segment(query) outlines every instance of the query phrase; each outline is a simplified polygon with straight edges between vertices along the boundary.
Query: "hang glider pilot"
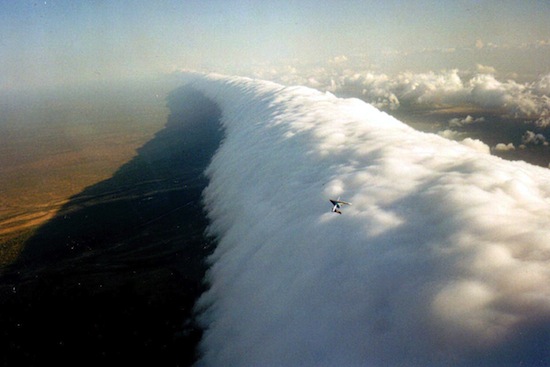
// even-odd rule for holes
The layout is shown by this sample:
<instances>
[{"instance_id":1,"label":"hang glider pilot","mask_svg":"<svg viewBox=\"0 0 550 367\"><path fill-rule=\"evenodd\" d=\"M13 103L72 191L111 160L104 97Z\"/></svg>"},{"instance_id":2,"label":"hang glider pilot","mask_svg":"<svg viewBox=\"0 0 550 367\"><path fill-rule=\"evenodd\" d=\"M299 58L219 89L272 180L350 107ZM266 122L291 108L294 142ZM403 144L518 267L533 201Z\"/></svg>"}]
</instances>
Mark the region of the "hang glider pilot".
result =
<instances>
[{"instance_id":1,"label":"hang glider pilot","mask_svg":"<svg viewBox=\"0 0 550 367\"><path fill-rule=\"evenodd\" d=\"M342 205L353 205L349 202L341 201L339 197L337 200L328 199L330 200L330 201L333 205L333 207L331 211L340 214L342 214L341 210L340 210Z\"/></svg>"}]
</instances>

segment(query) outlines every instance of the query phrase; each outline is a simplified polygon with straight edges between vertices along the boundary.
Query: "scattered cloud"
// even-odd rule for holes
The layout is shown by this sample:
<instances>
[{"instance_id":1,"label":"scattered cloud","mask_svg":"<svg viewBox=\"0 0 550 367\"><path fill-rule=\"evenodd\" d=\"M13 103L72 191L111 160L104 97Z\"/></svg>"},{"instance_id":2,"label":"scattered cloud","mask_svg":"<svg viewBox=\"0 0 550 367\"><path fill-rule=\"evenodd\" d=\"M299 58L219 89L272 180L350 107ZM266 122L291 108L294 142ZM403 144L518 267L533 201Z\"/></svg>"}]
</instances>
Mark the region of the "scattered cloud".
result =
<instances>
[{"instance_id":1,"label":"scattered cloud","mask_svg":"<svg viewBox=\"0 0 550 367\"><path fill-rule=\"evenodd\" d=\"M407 108L421 109L450 108L458 107L483 110L487 113L528 120L540 127L547 127L550 123L550 74L542 75L537 81L520 83L510 79L502 81L496 77L496 71L494 67L477 64L475 72L456 69L422 73L404 72L391 75L363 68L355 62L353 57L339 56L324 66L312 67L302 67L298 66L275 69L271 68L268 73L260 70L254 73L254 77L264 78L288 85L305 85L344 96L354 96L362 99L381 109L393 110Z\"/></svg>"},{"instance_id":2,"label":"scattered cloud","mask_svg":"<svg viewBox=\"0 0 550 367\"><path fill-rule=\"evenodd\" d=\"M335 57L330 60L329 59L329 63L336 64L343 64L347 62L348 61L348 57L345 55L340 55Z\"/></svg>"},{"instance_id":3,"label":"scattered cloud","mask_svg":"<svg viewBox=\"0 0 550 367\"><path fill-rule=\"evenodd\" d=\"M503 144L505 143L499 143L493 148L497 151L511 151L515 150L515 147L513 143Z\"/></svg>"},{"instance_id":4,"label":"scattered cloud","mask_svg":"<svg viewBox=\"0 0 550 367\"><path fill-rule=\"evenodd\" d=\"M461 119L459 118L452 118L449 122L449 126L454 127L459 127L470 124L475 123L484 122L486 118L482 117L475 118L470 115L465 116L467 117Z\"/></svg>"},{"instance_id":5,"label":"scattered cloud","mask_svg":"<svg viewBox=\"0 0 550 367\"><path fill-rule=\"evenodd\" d=\"M493 67L480 64L476 64L476 70L478 73L485 74L496 74L496 69Z\"/></svg>"},{"instance_id":6,"label":"scattered cloud","mask_svg":"<svg viewBox=\"0 0 550 367\"><path fill-rule=\"evenodd\" d=\"M523 134L522 139L522 143L525 145L548 145L548 143L544 135L539 133L535 133L531 131L528 130Z\"/></svg>"}]
</instances>

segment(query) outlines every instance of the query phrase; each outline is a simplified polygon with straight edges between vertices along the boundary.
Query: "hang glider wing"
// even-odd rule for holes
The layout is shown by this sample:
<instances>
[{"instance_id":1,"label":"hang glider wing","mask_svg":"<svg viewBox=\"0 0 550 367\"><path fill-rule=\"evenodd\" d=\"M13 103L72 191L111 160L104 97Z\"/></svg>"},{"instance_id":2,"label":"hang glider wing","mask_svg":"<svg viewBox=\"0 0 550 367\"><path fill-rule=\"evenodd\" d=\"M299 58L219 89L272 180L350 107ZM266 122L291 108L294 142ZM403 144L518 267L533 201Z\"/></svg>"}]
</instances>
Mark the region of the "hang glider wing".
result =
<instances>
[{"instance_id":1,"label":"hang glider wing","mask_svg":"<svg viewBox=\"0 0 550 367\"><path fill-rule=\"evenodd\" d=\"M337 199L339 200L336 200L330 199L330 201L333 205L337 205L339 206L343 204L344 205L351 205L353 204L345 201L344 201Z\"/></svg>"},{"instance_id":2,"label":"hang glider wing","mask_svg":"<svg viewBox=\"0 0 550 367\"><path fill-rule=\"evenodd\" d=\"M333 205L332 212L339 213L337 214L342 214L342 212L338 209L340 209L342 205L352 205L351 203L344 201L340 200L340 198L338 198L338 200L329 199L329 200Z\"/></svg>"}]
</instances>

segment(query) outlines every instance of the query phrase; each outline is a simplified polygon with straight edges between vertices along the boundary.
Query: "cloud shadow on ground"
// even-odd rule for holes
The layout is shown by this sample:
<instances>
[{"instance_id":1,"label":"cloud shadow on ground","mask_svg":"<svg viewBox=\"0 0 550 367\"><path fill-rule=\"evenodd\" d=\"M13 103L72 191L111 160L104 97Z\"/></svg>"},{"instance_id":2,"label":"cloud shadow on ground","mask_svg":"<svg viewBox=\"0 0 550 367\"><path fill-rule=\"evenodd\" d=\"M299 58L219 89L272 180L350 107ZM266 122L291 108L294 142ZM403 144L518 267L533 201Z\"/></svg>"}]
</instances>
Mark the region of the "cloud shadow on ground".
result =
<instances>
[{"instance_id":1,"label":"cloud shadow on ground","mask_svg":"<svg viewBox=\"0 0 550 367\"><path fill-rule=\"evenodd\" d=\"M204 289L203 278L206 267L204 260L213 250L213 242L203 234L208 222L202 209L201 194L208 181L203 172L220 143L223 133L219 124L221 112L217 106L196 91L183 87L173 91L166 100L170 113L166 125L154 138L139 149L136 156L122 167L109 179L87 188L69 201L53 219L38 229L26 243L18 261L0 272L0 342L5 348L1 358L4 365L29 365L54 363L58 365L96 365L122 362L126 365L190 365L195 359L194 350L202 332L192 322L192 306Z\"/></svg>"}]
</instances>

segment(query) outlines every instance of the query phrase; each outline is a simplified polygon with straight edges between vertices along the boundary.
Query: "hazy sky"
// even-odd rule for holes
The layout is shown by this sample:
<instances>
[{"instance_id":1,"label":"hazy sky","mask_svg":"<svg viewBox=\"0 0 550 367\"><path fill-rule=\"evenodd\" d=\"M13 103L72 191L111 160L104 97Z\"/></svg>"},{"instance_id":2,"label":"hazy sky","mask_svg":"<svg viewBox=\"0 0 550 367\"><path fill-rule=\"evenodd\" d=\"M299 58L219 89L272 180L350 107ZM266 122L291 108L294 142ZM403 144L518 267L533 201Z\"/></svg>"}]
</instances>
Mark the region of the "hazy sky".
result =
<instances>
[{"instance_id":1,"label":"hazy sky","mask_svg":"<svg viewBox=\"0 0 550 367\"><path fill-rule=\"evenodd\" d=\"M81 1L56 0L36 1L2 1L0 10L0 89L54 85L83 81L153 75L181 68L230 73L244 70L253 65L280 65L294 62L321 63L341 55L354 55L367 67L376 67L385 70L460 68L474 67L479 63L510 72L538 74L548 72L550 40L550 1L475 1L471 0L435 1L366 1L362 0L332 1L315 1L311 0L270 2L249 0Z\"/></svg>"}]
</instances>

